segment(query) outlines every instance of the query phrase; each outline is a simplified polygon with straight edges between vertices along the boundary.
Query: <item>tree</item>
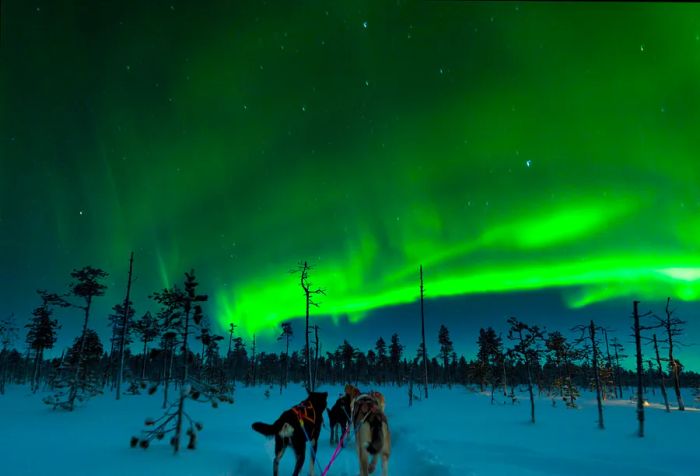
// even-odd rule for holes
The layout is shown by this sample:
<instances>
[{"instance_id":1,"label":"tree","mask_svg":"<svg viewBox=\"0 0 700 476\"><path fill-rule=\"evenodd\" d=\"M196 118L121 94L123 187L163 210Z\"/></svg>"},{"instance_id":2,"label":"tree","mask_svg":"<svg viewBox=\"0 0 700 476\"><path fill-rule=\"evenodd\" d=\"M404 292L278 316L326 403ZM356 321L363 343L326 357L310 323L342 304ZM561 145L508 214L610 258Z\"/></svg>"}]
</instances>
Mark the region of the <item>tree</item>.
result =
<instances>
[{"instance_id":1,"label":"tree","mask_svg":"<svg viewBox=\"0 0 700 476\"><path fill-rule=\"evenodd\" d=\"M75 350L77 359L70 364L74 367L70 371L73 375L66 383L68 387L67 395L61 390L53 396L45 398L44 401L55 408L59 407L70 411L74 409L75 399L83 400L97 391L90 383L87 378L83 379L83 370L84 352L88 328L87 327L92 303L94 298L104 295L107 288L102 282L108 275L104 270L87 266L81 269L70 272L74 281L70 285L72 295L83 300L83 305L73 305L84 311L84 320L78 346Z\"/></svg>"},{"instance_id":2,"label":"tree","mask_svg":"<svg viewBox=\"0 0 700 476\"><path fill-rule=\"evenodd\" d=\"M325 295L325 290L320 288L314 288L309 280L309 271L313 268L305 261L299 265L296 271L300 276L300 286L302 287L305 297L305 337L306 341L305 350L306 380L306 388L309 393L313 391L312 369L310 355L309 336L310 329L309 322L310 306L318 307L320 305L313 299L315 295Z\"/></svg>"},{"instance_id":3,"label":"tree","mask_svg":"<svg viewBox=\"0 0 700 476\"><path fill-rule=\"evenodd\" d=\"M154 294L156 300L165 306L170 316L175 316L181 322L176 328L176 337L180 339L173 341L181 345L183 371L180 375L180 395L157 420L146 419L145 426L154 426L152 430L143 431L141 438L131 437L131 447L139 446L146 449L153 439L162 439L165 434L173 432L170 442L175 454L179 452L184 424L190 425L186 433L189 438L187 449L194 449L196 445L197 432L202 429L201 423L195 422L185 410L186 399L209 402L216 408L219 401L230 402L234 401L227 395L228 389L224 386L209 385L191 377L189 373L189 361L192 357L188 347L188 341L191 331L191 326L200 326L204 317L203 311L200 303L208 300L208 296L197 292L198 283L196 279L194 270L185 273L184 291L176 287ZM208 343L211 346L224 337L219 336Z\"/></svg>"},{"instance_id":4,"label":"tree","mask_svg":"<svg viewBox=\"0 0 700 476\"><path fill-rule=\"evenodd\" d=\"M289 371L289 344L290 340L293 336L293 331L292 327L291 322L281 322L282 333L278 336L277 340L285 340L285 345L284 372L282 381L280 385L280 394L283 387L287 386Z\"/></svg>"},{"instance_id":5,"label":"tree","mask_svg":"<svg viewBox=\"0 0 700 476\"><path fill-rule=\"evenodd\" d=\"M589 325L578 326L574 329L581 332L581 336L576 342L580 344L586 343L583 348L586 353L591 352L591 361L594 375L594 379L598 412L598 425L600 429L604 429L603 408L601 398L601 381L599 369L599 365L601 357L599 349L600 345L598 340L597 333L601 328L596 326L592 319ZM590 339L590 347L586 342Z\"/></svg>"},{"instance_id":6,"label":"tree","mask_svg":"<svg viewBox=\"0 0 700 476\"><path fill-rule=\"evenodd\" d=\"M123 313L121 323L121 333L119 345L119 365L117 382L116 399L119 400L120 396L121 382L123 377L124 357L127 336L129 331L129 324L134 314L133 309L131 309L130 293L132 280L133 262L134 254L132 250L130 257L129 270L126 294L123 305Z\"/></svg>"},{"instance_id":7,"label":"tree","mask_svg":"<svg viewBox=\"0 0 700 476\"><path fill-rule=\"evenodd\" d=\"M680 379L681 367L680 363L674 356L674 346L679 343L675 339L683 333L682 327L686 322L673 316L676 311L670 309L671 297L668 297L665 308L665 318L657 318L659 324L666 332L666 339L662 342L666 343L668 350L668 360L672 376L679 411L684 411L685 408L680 389Z\"/></svg>"},{"instance_id":8,"label":"tree","mask_svg":"<svg viewBox=\"0 0 700 476\"><path fill-rule=\"evenodd\" d=\"M384 341L383 337L380 336L375 344L376 358L376 370L377 380L380 385L383 384L386 377L386 369L387 369L389 360L388 359L386 342Z\"/></svg>"},{"instance_id":9,"label":"tree","mask_svg":"<svg viewBox=\"0 0 700 476\"><path fill-rule=\"evenodd\" d=\"M623 398L621 369L620 362L620 358L626 359L627 355L623 354L624 348L618 341L617 337L613 337L612 342L612 346L614 351L615 359L615 365L616 379L620 398Z\"/></svg>"},{"instance_id":10,"label":"tree","mask_svg":"<svg viewBox=\"0 0 700 476\"><path fill-rule=\"evenodd\" d=\"M453 351L453 343L450 338L449 331L445 325L441 325L438 334L438 341L440 345L440 353L442 357L443 361L444 369L444 374L443 381L447 383L451 389L451 381L449 375L449 367L448 360L450 355Z\"/></svg>"},{"instance_id":11,"label":"tree","mask_svg":"<svg viewBox=\"0 0 700 476\"><path fill-rule=\"evenodd\" d=\"M477 355L477 373L480 383L482 393L487 381L492 382L492 404L493 402L493 390L496 384L498 371L497 367L502 364L504 358L502 348L502 341L493 328L489 327L486 329L481 328L479 334L477 341L478 350Z\"/></svg>"},{"instance_id":12,"label":"tree","mask_svg":"<svg viewBox=\"0 0 700 476\"><path fill-rule=\"evenodd\" d=\"M425 398L428 399L428 370L427 351L425 337L425 330L424 307L424 292L423 275L422 264L420 267L420 303L421 325L421 345L422 355L424 370L424 386Z\"/></svg>"},{"instance_id":13,"label":"tree","mask_svg":"<svg viewBox=\"0 0 700 476\"><path fill-rule=\"evenodd\" d=\"M653 343L657 365L657 369L663 398L665 406L667 412L670 412L670 408L667 394L665 380L665 376L663 370L662 363L661 365L662 360L660 357L658 343L656 334L653 334Z\"/></svg>"},{"instance_id":14,"label":"tree","mask_svg":"<svg viewBox=\"0 0 700 476\"><path fill-rule=\"evenodd\" d=\"M644 411L643 380L643 361L641 343L641 330L643 329L639 322L641 317L638 310L639 301L633 301L633 327L636 349L637 390L637 417L639 425L638 432L639 437L644 437Z\"/></svg>"},{"instance_id":15,"label":"tree","mask_svg":"<svg viewBox=\"0 0 700 476\"><path fill-rule=\"evenodd\" d=\"M145 380L148 349L148 343L153 341L160 333L160 329L158 325L158 321L154 318L150 312L146 312L141 318L134 323L132 329L141 336L141 340L143 344L141 379Z\"/></svg>"},{"instance_id":16,"label":"tree","mask_svg":"<svg viewBox=\"0 0 700 476\"><path fill-rule=\"evenodd\" d=\"M389 348L389 358L393 377L397 386L401 380L401 377L399 371L401 361L404 348L404 346L400 343L398 334L394 333L391 338L391 342Z\"/></svg>"},{"instance_id":17,"label":"tree","mask_svg":"<svg viewBox=\"0 0 700 476\"><path fill-rule=\"evenodd\" d=\"M14 314L11 314L10 316L0 321L0 394L4 394L7 377L7 371L8 367L12 367L12 356L9 349L13 342L16 338L18 329L14 322Z\"/></svg>"},{"instance_id":18,"label":"tree","mask_svg":"<svg viewBox=\"0 0 700 476\"><path fill-rule=\"evenodd\" d=\"M578 359L578 354L572 346L560 332L555 331L550 333L545 341L545 347L548 353L548 357L556 367L559 375L555 382L555 387L559 395L566 404L567 408L578 408L575 402L579 394L578 390L573 382L572 373L572 361Z\"/></svg>"},{"instance_id":19,"label":"tree","mask_svg":"<svg viewBox=\"0 0 700 476\"><path fill-rule=\"evenodd\" d=\"M56 332L60 327L58 321L52 318L53 311L52 307L67 307L71 305L61 297L54 293L49 293L43 289L38 291L42 304L32 311L33 318L25 327L29 329L27 336L26 341L30 348L35 351L34 362L34 369L31 384L31 390L35 393L38 388L40 363L43 361L43 356L44 350L53 348L56 341Z\"/></svg>"},{"instance_id":20,"label":"tree","mask_svg":"<svg viewBox=\"0 0 700 476\"><path fill-rule=\"evenodd\" d=\"M537 326L531 326L519 321L515 317L511 317L508 321L510 326L508 338L516 342L512 353L525 365L527 373L527 381L531 407L531 422L535 424L535 408L532 378L532 366L539 365L540 353L541 351L538 346L543 339L543 334Z\"/></svg>"}]
</instances>

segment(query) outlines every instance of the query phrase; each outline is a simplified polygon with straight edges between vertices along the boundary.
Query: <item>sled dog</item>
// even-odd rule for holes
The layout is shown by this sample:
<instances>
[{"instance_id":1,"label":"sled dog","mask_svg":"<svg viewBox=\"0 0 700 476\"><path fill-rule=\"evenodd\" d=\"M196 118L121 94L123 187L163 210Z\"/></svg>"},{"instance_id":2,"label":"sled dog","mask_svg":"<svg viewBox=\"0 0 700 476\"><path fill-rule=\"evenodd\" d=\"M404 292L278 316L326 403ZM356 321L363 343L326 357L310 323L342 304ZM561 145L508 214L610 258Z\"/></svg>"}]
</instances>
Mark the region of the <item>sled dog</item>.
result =
<instances>
[{"instance_id":1,"label":"sled dog","mask_svg":"<svg viewBox=\"0 0 700 476\"><path fill-rule=\"evenodd\" d=\"M310 461L309 474L314 476L314 457L316 453L318 440L323 422L323 414L327 406L327 392L310 392L307 399L281 414L279 418L272 424L256 422L251 425L254 430L266 436L275 436L275 456L273 462L273 476L278 476L279 470L279 463L287 446L292 446L296 457L296 462L292 476L298 476L303 466L305 459L307 436L312 445L313 450Z\"/></svg>"},{"instance_id":2,"label":"sled dog","mask_svg":"<svg viewBox=\"0 0 700 476\"><path fill-rule=\"evenodd\" d=\"M372 392L357 396L352 402L352 418L355 431L355 436L360 467L360 476L367 476L375 471L377 459L381 453L382 476L388 476L388 464L391 448L391 438L387 418L384 412L385 400L382 394L378 392Z\"/></svg>"}]
</instances>

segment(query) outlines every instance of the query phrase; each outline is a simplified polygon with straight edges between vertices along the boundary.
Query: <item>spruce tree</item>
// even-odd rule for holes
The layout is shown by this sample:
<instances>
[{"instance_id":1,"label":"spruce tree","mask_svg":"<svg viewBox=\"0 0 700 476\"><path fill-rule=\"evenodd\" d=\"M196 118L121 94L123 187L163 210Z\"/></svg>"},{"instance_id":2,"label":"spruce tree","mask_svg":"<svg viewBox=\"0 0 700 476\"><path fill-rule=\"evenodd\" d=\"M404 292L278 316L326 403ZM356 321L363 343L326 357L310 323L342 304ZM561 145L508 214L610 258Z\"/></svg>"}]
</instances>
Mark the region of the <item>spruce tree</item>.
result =
<instances>
[{"instance_id":1,"label":"spruce tree","mask_svg":"<svg viewBox=\"0 0 700 476\"><path fill-rule=\"evenodd\" d=\"M451 380L449 374L449 367L448 360L450 355L453 351L453 343L450 337L448 328L444 325L441 325L438 334L438 339L440 346L440 355L442 356L444 369L443 372L443 383L447 383L449 388L451 388Z\"/></svg>"},{"instance_id":2,"label":"spruce tree","mask_svg":"<svg viewBox=\"0 0 700 476\"><path fill-rule=\"evenodd\" d=\"M34 368L31 383L31 388L34 393L38 390L40 375L40 365L43 361L43 355L45 350L53 348L57 337L56 333L60 326L57 320L52 319L53 311L52 307L68 307L70 304L59 295L42 290L37 291L43 303L32 311L33 318L25 327L29 329L27 334L26 341L29 346L34 352Z\"/></svg>"}]
</instances>

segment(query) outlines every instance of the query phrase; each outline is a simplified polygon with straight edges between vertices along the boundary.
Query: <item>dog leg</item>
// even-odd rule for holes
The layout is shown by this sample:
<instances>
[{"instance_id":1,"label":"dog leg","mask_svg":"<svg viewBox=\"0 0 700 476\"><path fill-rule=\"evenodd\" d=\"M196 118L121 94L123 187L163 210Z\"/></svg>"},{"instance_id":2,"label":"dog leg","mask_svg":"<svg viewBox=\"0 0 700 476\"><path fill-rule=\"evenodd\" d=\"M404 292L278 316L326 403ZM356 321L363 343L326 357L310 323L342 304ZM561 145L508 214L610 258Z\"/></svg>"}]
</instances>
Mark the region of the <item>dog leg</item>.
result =
<instances>
[{"instance_id":1,"label":"dog leg","mask_svg":"<svg viewBox=\"0 0 700 476\"><path fill-rule=\"evenodd\" d=\"M371 474L375 471L377 462L377 454L373 454L371 458L368 469L368 472Z\"/></svg>"},{"instance_id":2,"label":"dog leg","mask_svg":"<svg viewBox=\"0 0 700 476\"><path fill-rule=\"evenodd\" d=\"M305 440L301 439L300 441L294 441L294 449L296 458L296 462L293 473L293 476L299 476L301 470L303 466L305 459L305 455L306 449Z\"/></svg>"},{"instance_id":3,"label":"dog leg","mask_svg":"<svg viewBox=\"0 0 700 476\"><path fill-rule=\"evenodd\" d=\"M310 476L314 476L315 466L315 457L317 450L317 440L313 439L311 443L313 451L312 452L310 456L310 463L309 472Z\"/></svg>"},{"instance_id":4,"label":"dog leg","mask_svg":"<svg viewBox=\"0 0 700 476\"><path fill-rule=\"evenodd\" d=\"M273 461L273 476L278 476L279 470L279 463L284 453L286 447L285 446L282 439L279 435L275 435L275 457Z\"/></svg>"}]
</instances>

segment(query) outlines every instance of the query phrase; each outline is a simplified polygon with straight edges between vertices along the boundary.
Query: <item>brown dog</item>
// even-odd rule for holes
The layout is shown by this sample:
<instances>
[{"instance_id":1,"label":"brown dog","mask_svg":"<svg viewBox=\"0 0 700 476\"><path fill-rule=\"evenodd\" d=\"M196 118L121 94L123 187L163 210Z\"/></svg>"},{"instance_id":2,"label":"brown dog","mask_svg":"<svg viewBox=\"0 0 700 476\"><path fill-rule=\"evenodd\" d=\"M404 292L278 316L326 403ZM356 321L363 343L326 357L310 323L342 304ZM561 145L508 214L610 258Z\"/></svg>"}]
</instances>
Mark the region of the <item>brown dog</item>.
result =
<instances>
[{"instance_id":1,"label":"brown dog","mask_svg":"<svg viewBox=\"0 0 700 476\"><path fill-rule=\"evenodd\" d=\"M378 457L381 453L382 465L382 476L388 476L388 464L391 448L391 438L387 419L384 412L385 400L382 394L378 392L371 392L367 394L358 395L352 402L352 415L360 467L360 476L367 476L375 471Z\"/></svg>"}]
</instances>

